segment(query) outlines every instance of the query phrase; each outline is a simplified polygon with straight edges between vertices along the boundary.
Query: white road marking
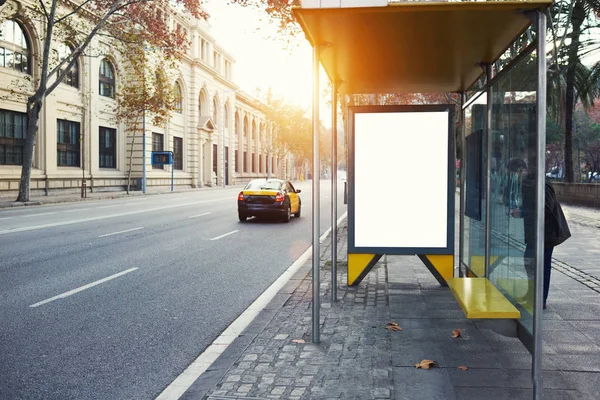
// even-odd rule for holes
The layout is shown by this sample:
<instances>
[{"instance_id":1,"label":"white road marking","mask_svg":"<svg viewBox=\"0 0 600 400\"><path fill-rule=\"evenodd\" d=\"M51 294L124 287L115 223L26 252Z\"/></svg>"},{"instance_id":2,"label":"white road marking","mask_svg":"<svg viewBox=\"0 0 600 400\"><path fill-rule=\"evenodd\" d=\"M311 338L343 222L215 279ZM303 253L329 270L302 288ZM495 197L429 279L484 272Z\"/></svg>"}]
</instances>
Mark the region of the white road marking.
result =
<instances>
[{"instance_id":1,"label":"white road marking","mask_svg":"<svg viewBox=\"0 0 600 400\"><path fill-rule=\"evenodd\" d=\"M15 217L2 217L4 218L0 218L0 220L6 220L14 218Z\"/></svg>"},{"instance_id":2,"label":"white road marking","mask_svg":"<svg viewBox=\"0 0 600 400\"><path fill-rule=\"evenodd\" d=\"M107 234L101 235L98 237L105 237L119 234L124 233L130 232L138 230L143 229L143 227L137 227L139 228L134 228L117 232L115 232Z\"/></svg>"},{"instance_id":3,"label":"white road marking","mask_svg":"<svg viewBox=\"0 0 600 400\"><path fill-rule=\"evenodd\" d=\"M183 373L176 378L155 400L178 400L186 391L212 364L243 331L270 302L275 296L304 264L309 259L312 254L312 245L304 253L231 324L223 332L212 344L185 369ZM330 228L320 237L319 241L323 242L332 229ZM337 226L347 217L345 212L338 220Z\"/></svg>"},{"instance_id":4,"label":"white road marking","mask_svg":"<svg viewBox=\"0 0 600 400\"><path fill-rule=\"evenodd\" d=\"M132 268L121 272L102 279L69 291L53 297L31 305L28 307L34 308L48 303L60 299L65 298L77 293L95 286L137 270L139 268Z\"/></svg>"},{"instance_id":5,"label":"white road marking","mask_svg":"<svg viewBox=\"0 0 600 400\"><path fill-rule=\"evenodd\" d=\"M63 211L64 213L68 213L82 211L90 210L90 208L83 208L79 209L75 209Z\"/></svg>"},{"instance_id":6,"label":"white road marking","mask_svg":"<svg viewBox=\"0 0 600 400\"><path fill-rule=\"evenodd\" d=\"M196 215L194 215L187 218L189 219L195 218L211 214L211 212L206 212L208 213L204 213Z\"/></svg>"},{"instance_id":7,"label":"white road marking","mask_svg":"<svg viewBox=\"0 0 600 400\"><path fill-rule=\"evenodd\" d=\"M47 213L34 214L21 216L24 218L35 217L39 216L52 215L58 213L56 212L49 212Z\"/></svg>"},{"instance_id":8,"label":"white road marking","mask_svg":"<svg viewBox=\"0 0 600 400\"><path fill-rule=\"evenodd\" d=\"M167 209L183 207L192 205L203 204L232 199L229 197L223 198L186 203L170 205L126 212L114 214L68 221L63 221L41 225L9 229L7 230L0 230L0 235L8 234L27 231L36 230L54 227L96 221L111 218L119 217L163 210Z\"/></svg>"},{"instance_id":9,"label":"white road marking","mask_svg":"<svg viewBox=\"0 0 600 400\"><path fill-rule=\"evenodd\" d=\"M99 209L111 208L123 206L122 204L117 204L115 205L111 205L96 207Z\"/></svg>"},{"instance_id":10,"label":"white road marking","mask_svg":"<svg viewBox=\"0 0 600 400\"><path fill-rule=\"evenodd\" d=\"M210 239L211 241L218 240L222 238L230 235L235 233L239 231L240 230L236 230L229 232L225 234L215 237Z\"/></svg>"}]
</instances>

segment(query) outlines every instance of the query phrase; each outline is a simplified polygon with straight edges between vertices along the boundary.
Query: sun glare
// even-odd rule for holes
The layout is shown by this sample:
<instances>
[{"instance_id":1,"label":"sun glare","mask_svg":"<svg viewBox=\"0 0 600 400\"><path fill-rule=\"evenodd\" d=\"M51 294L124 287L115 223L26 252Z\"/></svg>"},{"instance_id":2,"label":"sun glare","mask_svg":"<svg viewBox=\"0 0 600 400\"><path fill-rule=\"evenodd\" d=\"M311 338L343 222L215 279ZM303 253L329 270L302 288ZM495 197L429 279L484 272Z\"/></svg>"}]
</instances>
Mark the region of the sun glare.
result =
<instances>
[{"instance_id":1,"label":"sun glare","mask_svg":"<svg viewBox=\"0 0 600 400\"><path fill-rule=\"evenodd\" d=\"M270 87L274 95L310 110L312 98L312 86L311 47L303 36L295 37L290 45L286 45L286 40L279 38L276 25L269 23L269 18L264 12L255 8L229 5L221 0L206 2L206 8L210 14L211 33L222 47L236 59L233 74L233 80L243 91L255 96L258 90L262 93L267 93Z\"/></svg>"}]
</instances>

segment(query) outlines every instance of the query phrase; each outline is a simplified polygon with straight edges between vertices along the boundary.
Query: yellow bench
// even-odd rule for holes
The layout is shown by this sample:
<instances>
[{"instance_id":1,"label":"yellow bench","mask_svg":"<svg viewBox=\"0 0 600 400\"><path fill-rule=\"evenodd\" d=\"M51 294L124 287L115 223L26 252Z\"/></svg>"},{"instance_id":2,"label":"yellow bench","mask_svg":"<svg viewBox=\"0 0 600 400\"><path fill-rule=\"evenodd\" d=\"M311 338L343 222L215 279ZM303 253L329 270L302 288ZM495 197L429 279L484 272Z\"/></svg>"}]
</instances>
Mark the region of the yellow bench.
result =
<instances>
[{"instance_id":1,"label":"yellow bench","mask_svg":"<svg viewBox=\"0 0 600 400\"><path fill-rule=\"evenodd\" d=\"M448 280L448 285L461 307L467 318L472 319L520 319L520 312L487 278L452 278Z\"/></svg>"}]
</instances>

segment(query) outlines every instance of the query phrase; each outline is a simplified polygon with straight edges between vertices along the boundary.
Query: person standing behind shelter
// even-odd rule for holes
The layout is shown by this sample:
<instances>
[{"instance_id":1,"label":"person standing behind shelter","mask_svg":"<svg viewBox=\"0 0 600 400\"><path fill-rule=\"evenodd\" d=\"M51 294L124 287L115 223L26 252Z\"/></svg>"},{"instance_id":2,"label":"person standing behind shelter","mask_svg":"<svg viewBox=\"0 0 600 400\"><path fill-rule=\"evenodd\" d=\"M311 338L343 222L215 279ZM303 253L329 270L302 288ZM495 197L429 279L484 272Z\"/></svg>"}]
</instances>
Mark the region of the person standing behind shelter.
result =
<instances>
[{"instance_id":1,"label":"person standing behind shelter","mask_svg":"<svg viewBox=\"0 0 600 400\"><path fill-rule=\"evenodd\" d=\"M524 218L524 239L526 246L524 257L524 263L528 279L528 292L522 297L526 301L533 300L533 279L535 275L535 265L533 261L535 257L536 235L536 182L535 177L528 174L527 164L523 159L514 158L509 161L508 170L517 174L518 180L522 182L522 208L510 210L513 217ZM543 253L544 263L543 309L546 309L550 280L552 254L555 246L559 245L571 236L569 227L561 207L556 197L555 190L547 179L545 183L544 232L544 249Z\"/></svg>"}]
</instances>

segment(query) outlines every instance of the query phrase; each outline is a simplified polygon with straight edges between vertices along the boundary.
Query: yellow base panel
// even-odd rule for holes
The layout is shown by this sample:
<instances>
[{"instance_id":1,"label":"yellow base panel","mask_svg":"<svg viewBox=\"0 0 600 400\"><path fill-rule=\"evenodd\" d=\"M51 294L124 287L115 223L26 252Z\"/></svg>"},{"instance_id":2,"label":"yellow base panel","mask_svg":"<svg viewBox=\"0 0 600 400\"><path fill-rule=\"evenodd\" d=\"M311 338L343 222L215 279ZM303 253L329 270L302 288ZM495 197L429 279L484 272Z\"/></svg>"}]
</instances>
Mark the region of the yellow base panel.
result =
<instances>
[{"instance_id":1,"label":"yellow base panel","mask_svg":"<svg viewBox=\"0 0 600 400\"><path fill-rule=\"evenodd\" d=\"M362 280L364 276L372 266L371 264L374 259L378 255L372 254L348 254L347 260L348 262L348 272L347 276L348 282L347 281L348 286L357 285Z\"/></svg>"},{"instance_id":2,"label":"yellow base panel","mask_svg":"<svg viewBox=\"0 0 600 400\"><path fill-rule=\"evenodd\" d=\"M454 255L424 255L434 267L446 282L450 279L454 277Z\"/></svg>"},{"instance_id":3,"label":"yellow base panel","mask_svg":"<svg viewBox=\"0 0 600 400\"><path fill-rule=\"evenodd\" d=\"M453 278L448 281L448 285L468 319L520 319L520 313L516 308L488 279L482 278Z\"/></svg>"},{"instance_id":4,"label":"yellow base panel","mask_svg":"<svg viewBox=\"0 0 600 400\"><path fill-rule=\"evenodd\" d=\"M480 277L484 277L486 268L485 267L485 256L471 256L470 261L470 269L475 276ZM493 264L498 260L499 256L490 256L490 263Z\"/></svg>"}]
</instances>

